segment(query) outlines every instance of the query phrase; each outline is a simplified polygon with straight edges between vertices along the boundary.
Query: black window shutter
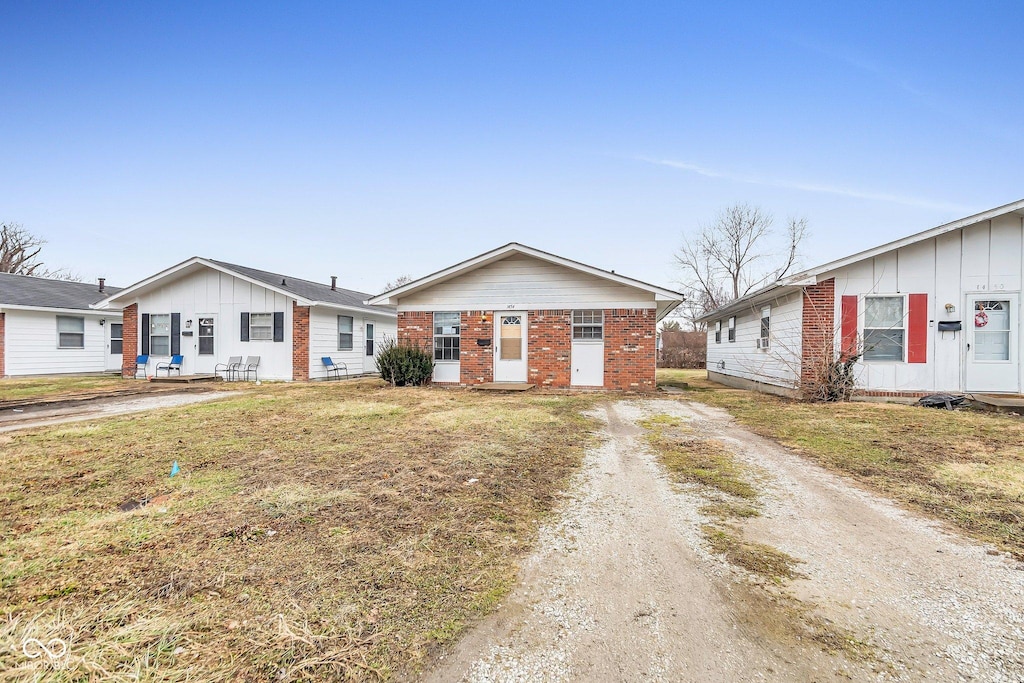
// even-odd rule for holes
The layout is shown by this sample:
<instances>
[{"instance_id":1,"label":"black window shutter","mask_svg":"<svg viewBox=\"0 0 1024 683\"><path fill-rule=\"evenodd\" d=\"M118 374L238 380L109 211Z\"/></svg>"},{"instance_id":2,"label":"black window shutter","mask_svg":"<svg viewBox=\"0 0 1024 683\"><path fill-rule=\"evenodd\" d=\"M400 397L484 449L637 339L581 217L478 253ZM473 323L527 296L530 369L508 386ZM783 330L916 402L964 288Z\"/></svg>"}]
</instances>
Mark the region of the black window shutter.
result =
<instances>
[{"instance_id":1,"label":"black window shutter","mask_svg":"<svg viewBox=\"0 0 1024 683\"><path fill-rule=\"evenodd\" d=\"M240 322L240 341L245 342L249 341L249 312L242 312Z\"/></svg>"},{"instance_id":2,"label":"black window shutter","mask_svg":"<svg viewBox=\"0 0 1024 683\"><path fill-rule=\"evenodd\" d=\"M180 322L181 313L171 313L171 335L170 342L171 356L180 354Z\"/></svg>"},{"instance_id":3,"label":"black window shutter","mask_svg":"<svg viewBox=\"0 0 1024 683\"><path fill-rule=\"evenodd\" d=\"M274 312L273 317L273 342L284 342L284 312Z\"/></svg>"},{"instance_id":4,"label":"black window shutter","mask_svg":"<svg viewBox=\"0 0 1024 683\"><path fill-rule=\"evenodd\" d=\"M141 355L148 355L150 348L150 314L141 314Z\"/></svg>"}]
</instances>

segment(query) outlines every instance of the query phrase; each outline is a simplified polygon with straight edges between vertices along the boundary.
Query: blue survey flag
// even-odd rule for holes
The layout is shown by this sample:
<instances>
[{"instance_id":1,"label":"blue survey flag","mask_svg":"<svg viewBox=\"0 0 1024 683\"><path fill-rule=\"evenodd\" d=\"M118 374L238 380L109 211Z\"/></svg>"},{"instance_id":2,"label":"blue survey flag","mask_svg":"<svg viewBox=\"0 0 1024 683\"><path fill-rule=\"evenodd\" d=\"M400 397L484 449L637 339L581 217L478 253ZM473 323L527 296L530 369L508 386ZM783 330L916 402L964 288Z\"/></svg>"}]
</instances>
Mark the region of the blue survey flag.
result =
<instances>
[{"instance_id":1,"label":"blue survey flag","mask_svg":"<svg viewBox=\"0 0 1024 683\"><path fill-rule=\"evenodd\" d=\"M175 460L172 465L172 467L170 471L170 477L174 477L175 475L179 473L180 469L178 464Z\"/></svg>"}]
</instances>

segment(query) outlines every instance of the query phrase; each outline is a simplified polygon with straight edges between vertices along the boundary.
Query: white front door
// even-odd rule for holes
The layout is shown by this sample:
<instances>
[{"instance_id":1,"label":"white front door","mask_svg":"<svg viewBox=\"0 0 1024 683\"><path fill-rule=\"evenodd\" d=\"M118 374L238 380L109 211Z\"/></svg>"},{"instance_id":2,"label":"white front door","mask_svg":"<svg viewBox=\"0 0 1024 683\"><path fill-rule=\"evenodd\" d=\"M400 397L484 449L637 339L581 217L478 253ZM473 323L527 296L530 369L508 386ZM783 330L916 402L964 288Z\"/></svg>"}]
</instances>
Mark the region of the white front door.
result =
<instances>
[{"instance_id":1,"label":"white front door","mask_svg":"<svg viewBox=\"0 0 1024 683\"><path fill-rule=\"evenodd\" d=\"M122 363L123 335L123 323L119 322L117 323L108 323L108 336L106 348L107 352L106 357L106 371L121 371Z\"/></svg>"},{"instance_id":2,"label":"white front door","mask_svg":"<svg viewBox=\"0 0 1024 683\"><path fill-rule=\"evenodd\" d=\"M1018 352L1018 294L989 293L977 295L969 295L967 300L966 343L965 390L975 392L1019 392Z\"/></svg>"},{"instance_id":3,"label":"white front door","mask_svg":"<svg viewBox=\"0 0 1024 683\"><path fill-rule=\"evenodd\" d=\"M197 374L212 374L217 363L216 354L217 347L216 338L216 318L213 314L197 315L197 324L195 329L194 346L194 361L192 365L193 372Z\"/></svg>"},{"instance_id":4,"label":"white front door","mask_svg":"<svg viewBox=\"0 0 1024 683\"><path fill-rule=\"evenodd\" d=\"M494 341L494 382L527 382L527 312L506 312L496 314L494 322L495 326Z\"/></svg>"},{"instance_id":5,"label":"white front door","mask_svg":"<svg viewBox=\"0 0 1024 683\"><path fill-rule=\"evenodd\" d=\"M375 324L371 322L365 322L365 355L372 360L376 356L375 331Z\"/></svg>"}]
</instances>

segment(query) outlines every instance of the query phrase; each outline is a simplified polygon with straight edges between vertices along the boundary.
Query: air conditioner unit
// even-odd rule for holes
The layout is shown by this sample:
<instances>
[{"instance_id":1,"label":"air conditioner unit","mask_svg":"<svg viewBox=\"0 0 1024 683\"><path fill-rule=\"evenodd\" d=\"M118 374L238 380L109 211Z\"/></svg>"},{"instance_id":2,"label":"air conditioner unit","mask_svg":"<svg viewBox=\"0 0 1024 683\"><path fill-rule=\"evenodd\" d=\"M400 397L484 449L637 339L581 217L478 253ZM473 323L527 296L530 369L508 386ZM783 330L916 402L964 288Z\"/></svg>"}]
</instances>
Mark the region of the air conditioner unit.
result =
<instances>
[{"instance_id":1,"label":"air conditioner unit","mask_svg":"<svg viewBox=\"0 0 1024 683\"><path fill-rule=\"evenodd\" d=\"M758 338L757 343L757 349L765 349L769 348L769 338Z\"/></svg>"}]
</instances>

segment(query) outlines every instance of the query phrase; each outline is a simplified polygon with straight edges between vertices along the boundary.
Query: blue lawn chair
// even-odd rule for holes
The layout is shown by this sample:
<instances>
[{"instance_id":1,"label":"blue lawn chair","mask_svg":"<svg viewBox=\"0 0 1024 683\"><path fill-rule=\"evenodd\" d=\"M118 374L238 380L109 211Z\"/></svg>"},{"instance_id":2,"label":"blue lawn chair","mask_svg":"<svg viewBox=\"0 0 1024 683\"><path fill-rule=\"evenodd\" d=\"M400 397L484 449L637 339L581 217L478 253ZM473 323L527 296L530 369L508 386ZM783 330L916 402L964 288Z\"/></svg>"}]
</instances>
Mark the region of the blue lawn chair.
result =
<instances>
[{"instance_id":1,"label":"blue lawn chair","mask_svg":"<svg viewBox=\"0 0 1024 683\"><path fill-rule=\"evenodd\" d=\"M159 376L160 370L166 370L168 378L172 370L177 372L180 377L181 373L181 367L183 363L183 355L173 355L171 358L169 363L161 363L156 366L156 376Z\"/></svg>"},{"instance_id":2,"label":"blue lawn chair","mask_svg":"<svg viewBox=\"0 0 1024 683\"><path fill-rule=\"evenodd\" d=\"M329 380L332 376L336 379L341 379L341 372L344 371L346 377L348 376L347 365L343 362L336 362L331 359L331 357L322 357L321 360L324 367L327 372L327 377Z\"/></svg>"},{"instance_id":3,"label":"blue lawn chair","mask_svg":"<svg viewBox=\"0 0 1024 683\"><path fill-rule=\"evenodd\" d=\"M136 366L134 376L134 378L138 378L138 374L140 369L141 369L143 373L143 377L147 377L146 372L149 356L147 355L138 355L136 359Z\"/></svg>"}]
</instances>

